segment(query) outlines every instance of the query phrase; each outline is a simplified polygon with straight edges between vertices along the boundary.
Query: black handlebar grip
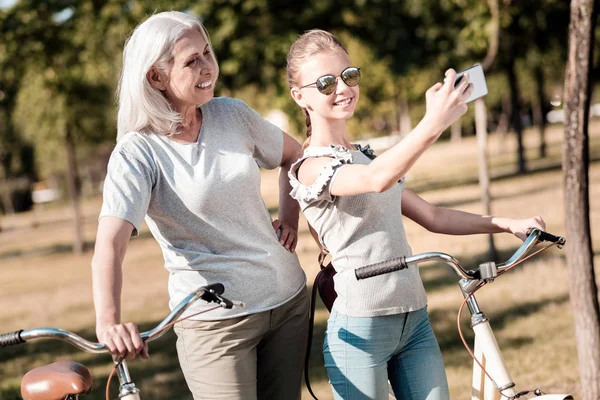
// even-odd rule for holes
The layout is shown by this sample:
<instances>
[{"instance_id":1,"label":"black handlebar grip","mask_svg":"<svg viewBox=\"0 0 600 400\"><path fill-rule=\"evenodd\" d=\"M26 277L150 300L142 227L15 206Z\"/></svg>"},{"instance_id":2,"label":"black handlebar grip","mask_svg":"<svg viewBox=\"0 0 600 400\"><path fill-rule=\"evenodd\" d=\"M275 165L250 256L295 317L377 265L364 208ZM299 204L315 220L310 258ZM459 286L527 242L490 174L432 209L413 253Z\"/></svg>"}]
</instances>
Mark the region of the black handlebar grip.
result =
<instances>
[{"instance_id":1,"label":"black handlebar grip","mask_svg":"<svg viewBox=\"0 0 600 400\"><path fill-rule=\"evenodd\" d=\"M220 283L214 283L206 286L205 285L205 289L219 295L223 294L225 289L224 290L224 285Z\"/></svg>"},{"instance_id":2,"label":"black handlebar grip","mask_svg":"<svg viewBox=\"0 0 600 400\"><path fill-rule=\"evenodd\" d=\"M556 236L547 232L540 230L536 228L529 228L527 231L527 236L531 235L531 233L535 230L539 230L540 234L538 238L538 242L545 242L543 241L549 242L556 243L560 246L564 245L566 242L565 238L560 236Z\"/></svg>"},{"instance_id":3,"label":"black handlebar grip","mask_svg":"<svg viewBox=\"0 0 600 400\"><path fill-rule=\"evenodd\" d=\"M0 348L5 347L21 344L26 342L21 338L20 334L24 331L22 330L18 330L20 331L9 332L11 333L0 334Z\"/></svg>"},{"instance_id":4,"label":"black handlebar grip","mask_svg":"<svg viewBox=\"0 0 600 400\"><path fill-rule=\"evenodd\" d=\"M542 231L538 240L541 241L553 242L554 243L560 242L564 242L564 238L557 236L554 235L547 232Z\"/></svg>"},{"instance_id":5,"label":"black handlebar grip","mask_svg":"<svg viewBox=\"0 0 600 400\"><path fill-rule=\"evenodd\" d=\"M405 257L401 257L386 261L362 267L355 269L355 275L358 280L368 278L384 274L408 268Z\"/></svg>"}]
</instances>

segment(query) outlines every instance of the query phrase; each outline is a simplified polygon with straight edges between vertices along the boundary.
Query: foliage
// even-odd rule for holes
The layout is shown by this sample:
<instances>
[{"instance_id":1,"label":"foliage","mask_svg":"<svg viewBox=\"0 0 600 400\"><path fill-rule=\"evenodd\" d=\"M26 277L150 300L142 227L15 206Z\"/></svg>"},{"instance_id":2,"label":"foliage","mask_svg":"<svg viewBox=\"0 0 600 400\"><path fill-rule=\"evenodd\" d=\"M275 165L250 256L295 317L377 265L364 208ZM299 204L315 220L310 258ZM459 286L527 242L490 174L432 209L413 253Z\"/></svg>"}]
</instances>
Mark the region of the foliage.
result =
<instances>
[{"instance_id":1,"label":"foliage","mask_svg":"<svg viewBox=\"0 0 600 400\"><path fill-rule=\"evenodd\" d=\"M8 69L20 72L20 76L14 75L14 83L18 84L19 89L13 100L12 121L25 140L35 144L37 157L42 175L55 172L56 161L67 135L72 134L80 143L96 143L106 139L107 111L112 105L111 88L113 84L110 65L100 51L101 36L98 24L91 23L98 17L99 2L57 0L43 2L21 1L2 16L0 28L7 44L6 49ZM60 165L59 170L66 168Z\"/></svg>"},{"instance_id":2,"label":"foliage","mask_svg":"<svg viewBox=\"0 0 600 400\"><path fill-rule=\"evenodd\" d=\"M161 0L157 1L137 0L20 0L11 8L0 11L0 89L4 95L0 102L0 162L15 172L21 168L15 160L24 141L37 148L38 171L43 175L62 170L61 141L69 131L76 139L80 158L100 143L115 142L115 93L124 42L135 25L152 13L174 9L194 14L202 19L210 32L220 66L220 77L216 94L240 97L264 114L273 108L280 108L291 118L292 133L303 136L303 115L290 98L285 76L285 58L290 45L301 32L315 27L335 32L348 47L354 63L362 68L361 100L350 126L354 137L385 135L398 129L399 112L407 101L413 121L424 114L424 93L433 84L442 79L444 70L450 67L461 69L483 60L489 48L489 34L492 24L488 2L477 0L308 0L301 2L289 0ZM533 0L528 2L500 1L500 48L496 62L487 74L490 93L486 99L493 125L502 111L501 104L507 93L505 70L509 56L516 59L522 99L526 108L535 100L534 68L541 66L549 83L545 88L547 97L560 96L565 59L568 7L562 0ZM470 112L462 121L465 126L473 125Z\"/></svg>"}]
</instances>

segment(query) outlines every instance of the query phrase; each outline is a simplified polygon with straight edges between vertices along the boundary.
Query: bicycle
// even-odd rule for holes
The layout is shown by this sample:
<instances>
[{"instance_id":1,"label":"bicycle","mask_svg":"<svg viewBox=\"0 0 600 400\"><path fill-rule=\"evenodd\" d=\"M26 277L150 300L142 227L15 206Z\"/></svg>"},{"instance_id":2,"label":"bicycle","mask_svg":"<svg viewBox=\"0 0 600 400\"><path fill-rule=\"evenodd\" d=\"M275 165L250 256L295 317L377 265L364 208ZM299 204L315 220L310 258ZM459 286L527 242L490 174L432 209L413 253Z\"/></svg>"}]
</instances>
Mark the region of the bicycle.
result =
<instances>
[{"instance_id":1,"label":"bicycle","mask_svg":"<svg viewBox=\"0 0 600 400\"><path fill-rule=\"evenodd\" d=\"M75 400L91 391L93 380L90 372L84 365L73 361L59 361L52 364L45 365L32 369L23 376L21 383L21 394L24 400ZM223 284L215 283L200 288L187 296L154 328L140 334L142 340L149 342L160 337L173 325L179 321L220 307L231 309L234 305L233 301L221 296L224 291ZM91 342L71 332L55 328L36 328L28 330L20 330L0 335L0 348L23 344L32 340L44 339L59 340L66 342L83 351L90 353L108 353L108 349L103 344ZM109 387L112 376L116 372L120 384L119 389L119 400L141 400L139 390L131 378L125 360L112 356L115 365L106 385L106 399L109 400ZM198 299L202 299L208 303L216 303L215 307L203 311L180 319L179 318L190 305ZM244 306L240 302L235 305Z\"/></svg>"},{"instance_id":2,"label":"bicycle","mask_svg":"<svg viewBox=\"0 0 600 400\"><path fill-rule=\"evenodd\" d=\"M560 248L566 243L566 239L537 229L530 229L526 239L508 261L498 265L493 261L480 264L476 270L465 270L454 257L446 253L434 252L423 253L407 257L402 257L383 262L362 267L355 270L356 279L364 279L408 268L409 265L417 265L424 262L436 261L444 263L451 267L459 279L458 283L463 294L464 299L459 309L457 319L458 330L462 341L473 360L472 393L471 400L515 400L531 394L540 400L574 400L571 394L545 394L539 389L517 391L513 380L499 348L488 319L480 308L474 295L476 291L527 259L555 245ZM465 303L471 313L471 326L475 334L474 345L474 351L472 351L463 336L460 321ZM538 242L550 242L550 244L532 253L528 254Z\"/></svg>"}]
</instances>

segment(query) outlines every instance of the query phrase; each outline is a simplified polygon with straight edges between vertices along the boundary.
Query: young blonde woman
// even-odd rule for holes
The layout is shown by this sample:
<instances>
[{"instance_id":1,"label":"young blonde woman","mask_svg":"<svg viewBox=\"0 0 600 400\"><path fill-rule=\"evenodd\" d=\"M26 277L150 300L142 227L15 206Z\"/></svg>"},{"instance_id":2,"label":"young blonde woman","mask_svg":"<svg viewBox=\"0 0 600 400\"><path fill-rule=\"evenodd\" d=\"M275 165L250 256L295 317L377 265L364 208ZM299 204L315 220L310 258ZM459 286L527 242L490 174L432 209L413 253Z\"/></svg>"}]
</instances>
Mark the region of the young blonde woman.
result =
<instances>
[{"instance_id":1,"label":"young blonde woman","mask_svg":"<svg viewBox=\"0 0 600 400\"><path fill-rule=\"evenodd\" d=\"M454 88L455 70L446 71L446 83L436 83L426 93L426 114L412 132L398 144L375 158L371 150L351 143L346 133L346 120L352 117L359 98L360 69L353 65L343 45L329 32L314 30L305 33L293 44L288 55L288 76L292 97L306 114L308 135L303 156L292 167L289 174L293 195L320 241L330 251L336 272L335 288L338 295L329 318L323 347L325 363L335 399L387 399L388 378L398 399L449 399L448 386L440 349L429 322L425 292L417 267L357 282L353 272L354 268L412 254L403 227L403 215L433 232L457 235L483 233L510 232L522 239L530 226L545 228L542 218L518 219L484 216L433 206L405 187L402 178L423 152L454 122L467 111L466 101L472 89L467 76Z\"/></svg>"}]
</instances>

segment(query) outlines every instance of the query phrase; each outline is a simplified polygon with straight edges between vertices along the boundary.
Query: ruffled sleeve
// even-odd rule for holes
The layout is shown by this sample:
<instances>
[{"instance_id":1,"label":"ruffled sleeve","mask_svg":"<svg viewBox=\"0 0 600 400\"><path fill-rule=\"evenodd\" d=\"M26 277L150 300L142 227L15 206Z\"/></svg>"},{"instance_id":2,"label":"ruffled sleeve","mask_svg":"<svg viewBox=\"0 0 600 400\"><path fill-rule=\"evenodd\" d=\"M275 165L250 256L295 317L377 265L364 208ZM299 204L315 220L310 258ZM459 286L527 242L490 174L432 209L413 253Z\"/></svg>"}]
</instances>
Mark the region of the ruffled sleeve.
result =
<instances>
[{"instance_id":1,"label":"ruffled sleeve","mask_svg":"<svg viewBox=\"0 0 600 400\"><path fill-rule=\"evenodd\" d=\"M366 156L370 159L373 160L377 157L374 151L370 146L369 144L364 145L353 143L354 148L355 147Z\"/></svg>"},{"instance_id":2,"label":"ruffled sleeve","mask_svg":"<svg viewBox=\"0 0 600 400\"><path fill-rule=\"evenodd\" d=\"M330 193L330 185L336 173L343 165L352 163L352 156L349 150L344 147L332 145L328 147L312 148L306 149L302 157L292 165L288 174L289 179L292 187L291 196L302 204L309 204L318 200L323 200L331 202L335 199ZM309 186L305 186L297 180L297 171L305 160L313 157L331 157L331 160L322 170L313 184Z\"/></svg>"}]
</instances>

